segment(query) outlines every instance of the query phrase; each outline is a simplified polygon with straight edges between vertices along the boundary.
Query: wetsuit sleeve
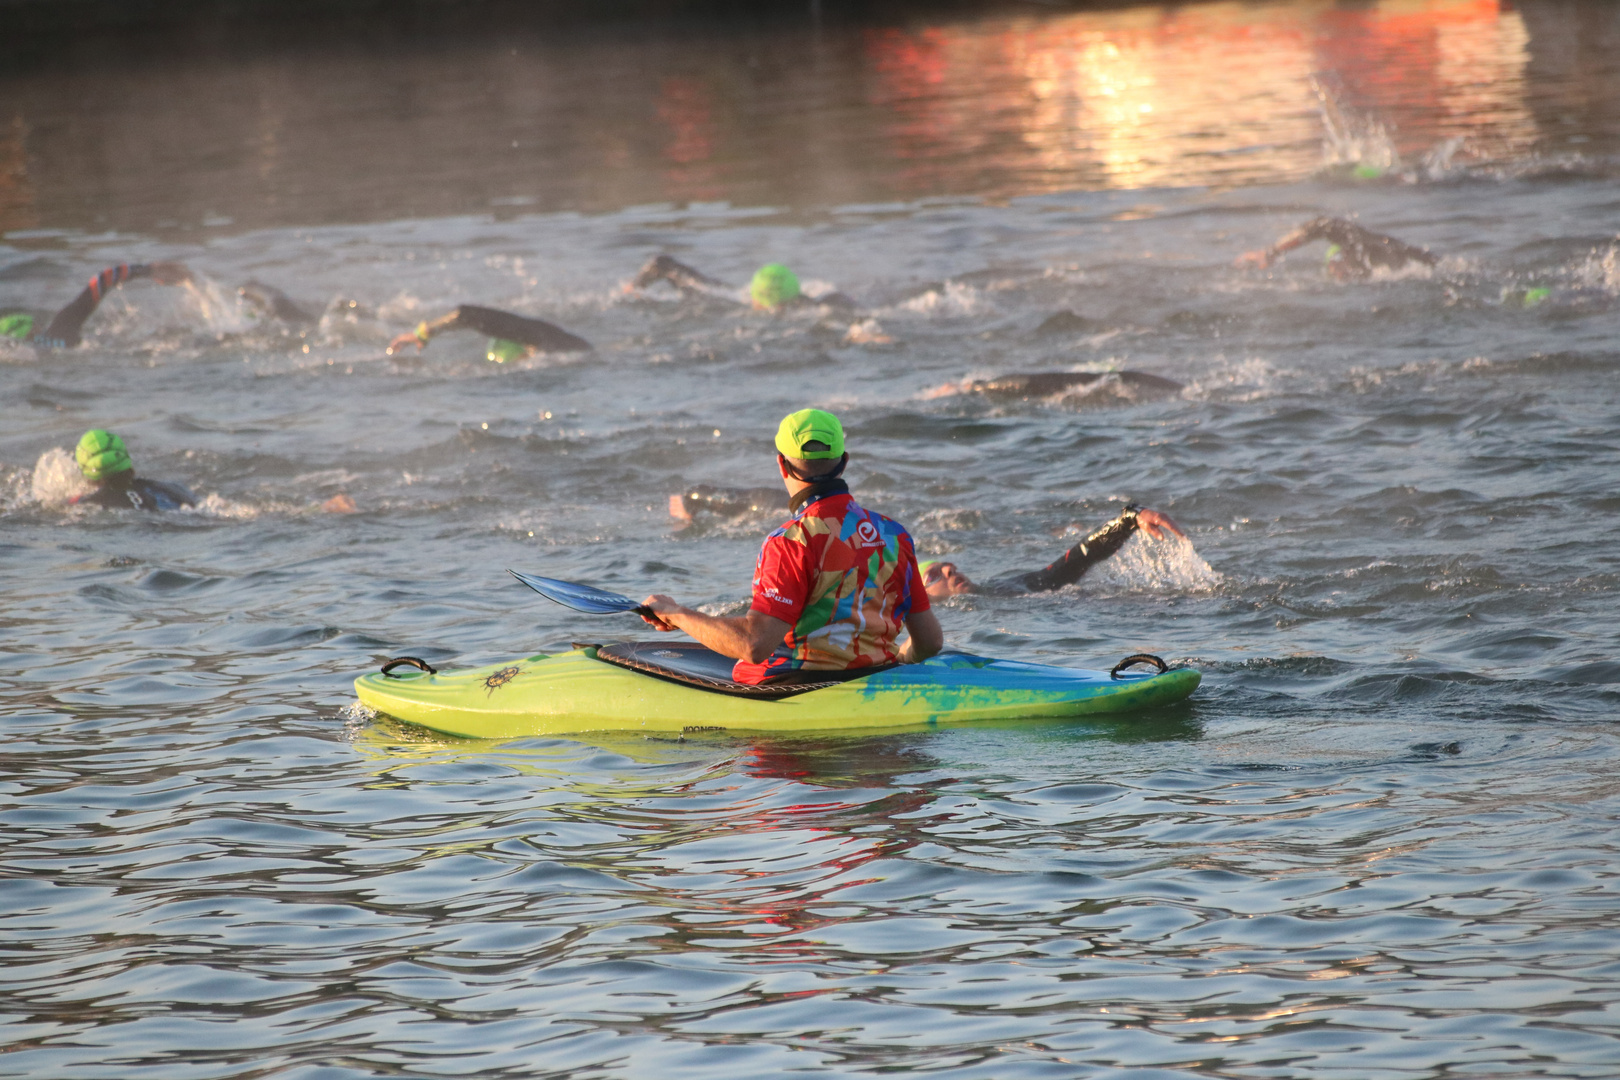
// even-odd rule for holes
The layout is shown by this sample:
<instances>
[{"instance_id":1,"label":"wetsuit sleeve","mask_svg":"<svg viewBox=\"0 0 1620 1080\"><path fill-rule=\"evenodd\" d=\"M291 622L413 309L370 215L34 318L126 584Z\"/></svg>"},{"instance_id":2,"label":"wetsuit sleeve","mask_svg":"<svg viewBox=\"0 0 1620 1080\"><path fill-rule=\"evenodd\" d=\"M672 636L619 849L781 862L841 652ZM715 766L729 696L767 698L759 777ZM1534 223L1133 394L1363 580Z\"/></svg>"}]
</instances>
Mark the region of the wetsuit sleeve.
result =
<instances>
[{"instance_id":1,"label":"wetsuit sleeve","mask_svg":"<svg viewBox=\"0 0 1620 1080\"><path fill-rule=\"evenodd\" d=\"M126 281L149 275L150 267L146 264L121 264L103 270L92 278L84 290L68 305L56 314L45 331L37 336L41 343L67 347L80 344L83 325L101 302L106 292Z\"/></svg>"},{"instance_id":2,"label":"wetsuit sleeve","mask_svg":"<svg viewBox=\"0 0 1620 1080\"><path fill-rule=\"evenodd\" d=\"M1099 528L1068 550L1060 559L1040 570L1029 572L1017 579L1019 584L1030 591L1050 591L1072 584L1080 579L1094 566L1113 556L1138 529L1137 517L1138 507L1130 506L1120 515Z\"/></svg>"},{"instance_id":3,"label":"wetsuit sleeve","mask_svg":"<svg viewBox=\"0 0 1620 1080\"><path fill-rule=\"evenodd\" d=\"M666 281L683 291L699 291L706 288L712 289L725 287L723 283L706 275L666 254L661 254L650 259L641 269L633 281L633 287L643 288L660 280Z\"/></svg>"},{"instance_id":4,"label":"wetsuit sleeve","mask_svg":"<svg viewBox=\"0 0 1620 1080\"><path fill-rule=\"evenodd\" d=\"M451 326L467 329L493 337L513 341L544 351L586 351L592 348L589 342L549 322L481 306L463 304L456 309Z\"/></svg>"},{"instance_id":5,"label":"wetsuit sleeve","mask_svg":"<svg viewBox=\"0 0 1620 1080\"><path fill-rule=\"evenodd\" d=\"M1343 219L1324 217L1319 217L1305 222L1276 241L1267 251L1267 255L1272 258L1316 240L1326 240L1330 243L1343 243L1339 236L1339 229L1344 226L1355 227Z\"/></svg>"},{"instance_id":6,"label":"wetsuit sleeve","mask_svg":"<svg viewBox=\"0 0 1620 1080\"><path fill-rule=\"evenodd\" d=\"M796 626L804 614L805 602L809 597L812 581L808 550L804 545L792 542L777 533L766 538L757 563L750 608Z\"/></svg>"}]
</instances>

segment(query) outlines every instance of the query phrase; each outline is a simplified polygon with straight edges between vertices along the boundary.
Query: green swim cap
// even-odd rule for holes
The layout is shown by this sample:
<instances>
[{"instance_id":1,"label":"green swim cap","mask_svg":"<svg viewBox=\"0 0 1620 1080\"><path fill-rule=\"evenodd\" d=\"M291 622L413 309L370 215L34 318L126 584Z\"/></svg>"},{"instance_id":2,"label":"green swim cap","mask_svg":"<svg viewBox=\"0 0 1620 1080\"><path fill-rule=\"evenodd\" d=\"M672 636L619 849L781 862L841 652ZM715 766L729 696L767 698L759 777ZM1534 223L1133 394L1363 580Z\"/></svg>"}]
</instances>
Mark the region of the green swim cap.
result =
<instances>
[{"instance_id":1,"label":"green swim cap","mask_svg":"<svg viewBox=\"0 0 1620 1080\"><path fill-rule=\"evenodd\" d=\"M941 560L928 560L924 561L919 561L918 566L919 574L926 577L928 568L938 564Z\"/></svg>"},{"instance_id":2,"label":"green swim cap","mask_svg":"<svg viewBox=\"0 0 1620 1080\"><path fill-rule=\"evenodd\" d=\"M844 432L838 419L830 413L816 409L804 409L789 415L782 420L775 438L775 446L784 457L813 460L838 459L845 453Z\"/></svg>"},{"instance_id":3,"label":"green swim cap","mask_svg":"<svg viewBox=\"0 0 1620 1080\"><path fill-rule=\"evenodd\" d=\"M1324 262L1331 262L1340 255L1342 254L1342 249L1340 245L1330 243L1327 248L1324 255Z\"/></svg>"},{"instance_id":4,"label":"green swim cap","mask_svg":"<svg viewBox=\"0 0 1620 1080\"><path fill-rule=\"evenodd\" d=\"M1536 306L1549 299L1552 289L1545 287L1534 287L1526 290L1523 296L1523 307L1528 308Z\"/></svg>"},{"instance_id":5,"label":"green swim cap","mask_svg":"<svg viewBox=\"0 0 1620 1080\"><path fill-rule=\"evenodd\" d=\"M1382 178L1386 171L1383 167L1371 164L1363 163L1355 167L1352 174L1356 179L1367 180L1373 180Z\"/></svg>"},{"instance_id":6,"label":"green swim cap","mask_svg":"<svg viewBox=\"0 0 1620 1080\"><path fill-rule=\"evenodd\" d=\"M797 277L783 264L773 263L761 267L754 275L750 285L750 296L755 306L766 309L774 309L800 296L800 287Z\"/></svg>"},{"instance_id":7,"label":"green swim cap","mask_svg":"<svg viewBox=\"0 0 1620 1080\"><path fill-rule=\"evenodd\" d=\"M488 344L486 357L489 361L498 363L525 358L529 352L529 347L520 343L505 339L491 338Z\"/></svg>"},{"instance_id":8,"label":"green swim cap","mask_svg":"<svg viewBox=\"0 0 1620 1080\"><path fill-rule=\"evenodd\" d=\"M34 323L33 315L26 313L14 313L0 316L0 336L12 337L21 340L25 340L32 334Z\"/></svg>"},{"instance_id":9,"label":"green swim cap","mask_svg":"<svg viewBox=\"0 0 1620 1080\"><path fill-rule=\"evenodd\" d=\"M101 429L91 429L82 436L75 450L75 458L84 476L91 481L99 481L118 473L132 470L133 464L123 441L119 436Z\"/></svg>"}]
</instances>

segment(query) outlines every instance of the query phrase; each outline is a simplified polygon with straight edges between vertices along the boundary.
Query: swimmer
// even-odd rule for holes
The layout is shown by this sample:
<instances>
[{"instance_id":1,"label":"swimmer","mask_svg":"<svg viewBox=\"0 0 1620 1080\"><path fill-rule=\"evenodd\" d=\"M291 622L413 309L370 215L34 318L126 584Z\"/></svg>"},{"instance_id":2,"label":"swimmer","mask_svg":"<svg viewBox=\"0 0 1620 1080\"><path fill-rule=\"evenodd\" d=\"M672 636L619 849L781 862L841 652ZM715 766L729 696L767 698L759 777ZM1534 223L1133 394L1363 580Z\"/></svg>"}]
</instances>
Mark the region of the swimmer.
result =
<instances>
[{"instance_id":1,"label":"swimmer","mask_svg":"<svg viewBox=\"0 0 1620 1080\"><path fill-rule=\"evenodd\" d=\"M754 309L771 312L814 306L832 307L851 310L857 307L854 301L842 293L834 292L812 297L802 292L797 276L783 264L772 263L761 267L754 275L749 286L750 303ZM664 253L652 258L644 265L629 285L632 290L641 290L659 281L666 281L687 296L701 295L730 300L733 289Z\"/></svg>"},{"instance_id":2,"label":"swimmer","mask_svg":"<svg viewBox=\"0 0 1620 1080\"><path fill-rule=\"evenodd\" d=\"M723 517L738 517L767 510L778 511L784 506L784 497L781 488L732 488L699 483L680 493L669 496L668 505L670 515L681 523L679 527L690 525L699 513L708 513Z\"/></svg>"},{"instance_id":3,"label":"swimmer","mask_svg":"<svg viewBox=\"0 0 1620 1080\"><path fill-rule=\"evenodd\" d=\"M1318 217L1302 224L1281 238L1269 248L1244 253L1235 260L1234 265L1264 269L1271 266L1282 254L1319 239L1329 244L1326 256L1328 272L1339 281L1367 278L1375 269L1397 270L1412 264L1435 266L1440 258L1424 249L1406 244L1392 237L1366 229L1344 218Z\"/></svg>"},{"instance_id":4,"label":"swimmer","mask_svg":"<svg viewBox=\"0 0 1620 1080\"><path fill-rule=\"evenodd\" d=\"M413 342L419 352L434 335L451 330L469 330L490 336L486 359L497 363L530 357L538 353L589 351L594 347L587 341L549 322L477 305L464 304L439 319L421 322L414 331L398 336L388 345L387 354L394 355Z\"/></svg>"},{"instance_id":5,"label":"swimmer","mask_svg":"<svg viewBox=\"0 0 1620 1080\"><path fill-rule=\"evenodd\" d=\"M160 285L180 285L192 281L192 274L184 265L174 262L157 262L144 264L123 264L105 269L90 279L88 284L73 301L47 320L38 312L16 309L0 312L0 336L43 347L68 349L81 343L83 326L109 290L126 282L147 278Z\"/></svg>"},{"instance_id":6,"label":"swimmer","mask_svg":"<svg viewBox=\"0 0 1620 1080\"><path fill-rule=\"evenodd\" d=\"M137 477L125 444L119 436L100 429L91 429L82 436L75 450L75 459L85 479L95 485L94 490L70 499L73 504L93 505L111 509L124 508L151 511L163 511L195 506L198 500L188 489L181 485Z\"/></svg>"},{"instance_id":7,"label":"swimmer","mask_svg":"<svg viewBox=\"0 0 1620 1080\"><path fill-rule=\"evenodd\" d=\"M983 380L972 380L960 384L959 391L994 397L1027 399L1051 397L1072 389L1088 387L1112 379L1135 392L1156 396L1178 395L1184 388L1183 384L1167 378L1139 371L1124 370L1112 372L1049 372L1010 374Z\"/></svg>"},{"instance_id":8,"label":"swimmer","mask_svg":"<svg viewBox=\"0 0 1620 1080\"><path fill-rule=\"evenodd\" d=\"M130 508L149 511L166 511L199 505L196 496L183 485L137 477L124 441L117 435L101 429L91 429L82 436L75 450L75 460L84 478L95 485L92 491L70 498L69 504L92 505L110 509ZM339 493L320 504L318 510L330 513L354 513L358 507L347 493Z\"/></svg>"},{"instance_id":9,"label":"swimmer","mask_svg":"<svg viewBox=\"0 0 1620 1080\"><path fill-rule=\"evenodd\" d=\"M1053 563L1039 570L1008 572L984 584L976 583L960 572L952 561L929 560L919 563L926 590L931 598L938 599L969 593L1005 596L1056 590L1075 583L1093 567L1114 555L1139 528L1154 540L1164 539L1167 533L1185 539L1185 534L1166 515L1150 509L1129 504L1119 516L1095 530Z\"/></svg>"}]
</instances>

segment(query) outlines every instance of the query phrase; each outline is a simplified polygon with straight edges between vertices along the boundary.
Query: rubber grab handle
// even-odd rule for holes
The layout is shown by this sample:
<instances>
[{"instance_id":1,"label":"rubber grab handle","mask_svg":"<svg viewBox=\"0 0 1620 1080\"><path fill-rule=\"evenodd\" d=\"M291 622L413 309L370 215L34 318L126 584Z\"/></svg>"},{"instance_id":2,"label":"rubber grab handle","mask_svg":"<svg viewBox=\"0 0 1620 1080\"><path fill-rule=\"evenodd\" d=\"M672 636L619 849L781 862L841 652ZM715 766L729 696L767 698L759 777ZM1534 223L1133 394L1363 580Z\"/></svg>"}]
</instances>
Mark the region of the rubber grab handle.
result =
<instances>
[{"instance_id":1,"label":"rubber grab handle","mask_svg":"<svg viewBox=\"0 0 1620 1080\"><path fill-rule=\"evenodd\" d=\"M1116 680L1120 678L1120 673L1125 669L1138 664L1151 664L1157 668L1157 673L1164 673L1170 669L1164 660L1154 654L1138 653L1127 657L1110 669L1110 677Z\"/></svg>"},{"instance_id":2,"label":"rubber grab handle","mask_svg":"<svg viewBox=\"0 0 1620 1080\"><path fill-rule=\"evenodd\" d=\"M404 656L393 658L384 663L380 669L383 676L391 678L400 678L401 676L392 675L391 671L398 667L405 666L412 667L432 675L437 675L437 670L426 662L416 657Z\"/></svg>"}]
</instances>

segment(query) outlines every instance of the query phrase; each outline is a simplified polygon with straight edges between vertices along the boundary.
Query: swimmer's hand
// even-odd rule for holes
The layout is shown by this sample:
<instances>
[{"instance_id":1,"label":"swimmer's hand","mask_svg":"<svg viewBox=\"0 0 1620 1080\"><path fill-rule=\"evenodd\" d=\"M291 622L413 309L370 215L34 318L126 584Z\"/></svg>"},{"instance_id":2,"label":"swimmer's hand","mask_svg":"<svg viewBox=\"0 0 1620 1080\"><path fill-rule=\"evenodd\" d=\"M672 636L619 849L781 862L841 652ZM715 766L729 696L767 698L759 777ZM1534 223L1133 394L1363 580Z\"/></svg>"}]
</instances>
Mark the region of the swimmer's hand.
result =
<instances>
[{"instance_id":1,"label":"swimmer's hand","mask_svg":"<svg viewBox=\"0 0 1620 1080\"><path fill-rule=\"evenodd\" d=\"M323 512L347 514L357 512L357 507L352 498L345 493L340 493L320 504L320 508Z\"/></svg>"},{"instance_id":2,"label":"swimmer's hand","mask_svg":"<svg viewBox=\"0 0 1620 1080\"><path fill-rule=\"evenodd\" d=\"M1149 509L1142 509L1137 512L1136 519L1139 528L1147 533L1149 537L1155 540L1166 539L1166 533L1170 533L1182 539L1186 538L1181 529L1167 516L1157 511Z\"/></svg>"},{"instance_id":3,"label":"swimmer's hand","mask_svg":"<svg viewBox=\"0 0 1620 1080\"><path fill-rule=\"evenodd\" d=\"M395 355L408 345L414 344L419 353L422 349L425 343L416 332L412 331L400 335L391 341L386 350L386 355Z\"/></svg>"},{"instance_id":4,"label":"swimmer's hand","mask_svg":"<svg viewBox=\"0 0 1620 1080\"><path fill-rule=\"evenodd\" d=\"M181 263L169 261L161 261L149 264L148 272L151 279L156 283L162 285L178 285L185 284L193 280L192 272Z\"/></svg>"},{"instance_id":5,"label":"swimmer's hand","mask_svg":"<svg viewBox=\"0 0 1620 1080\"><path fill-rule=\"evenodd\" d=\"M1256 250L1243 253L1235 259L1233 265L1237 267L1265 269L1271 266L1273 261L1273 255L1267 250Z\"/></svg>"},{"instance_id":6,"label":"swimmer's hand","mask_svg":"<svg viewBox=\"0 0 1620 1080\"><path fill-rule=\"evenodd\" d=\"M677 627L658 616L663 615L676 615L684 613L688 610L665 594L652 594L643 601L643 607L650 610L651 614L638 613L650 626L661 632L675 631Z\"/></svg>"}]
</instances>

